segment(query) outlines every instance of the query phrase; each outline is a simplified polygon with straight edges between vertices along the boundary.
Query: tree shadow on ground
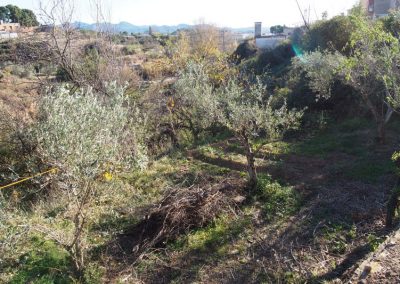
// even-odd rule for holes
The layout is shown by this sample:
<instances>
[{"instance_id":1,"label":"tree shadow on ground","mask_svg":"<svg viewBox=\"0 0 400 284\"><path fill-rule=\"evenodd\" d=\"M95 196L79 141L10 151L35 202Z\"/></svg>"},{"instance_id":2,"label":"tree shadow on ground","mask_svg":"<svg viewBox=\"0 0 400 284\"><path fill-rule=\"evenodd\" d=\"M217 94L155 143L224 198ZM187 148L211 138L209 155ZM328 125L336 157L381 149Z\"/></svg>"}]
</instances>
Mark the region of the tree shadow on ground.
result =
<instances>
[{"instance_id":1,"label":"tree shadow on ground","mask_svg":"<svg viewBox=\"0 0 400 284\"><path fill-rule=\"evenodd\" d=\"M292 281L294 276L299 282L320 283L338 278L347 281L355 269L355 265L364 258L371 250L371 244L366 235L370 234L378 237L383 237L388 233L383 227L383 206L386 196L384 187L379 188L358 184L353 184L354 188L353 192L347 187L338 184L336 190L332 186L321 189L319 194L309 196L302 208L295 216L289 219L284 229L280 230L273 227L269 230L260 232L261 238L257 243L248 249L248 254L253 256L250 262L236 267L235 279L227 274L230 283L238 283L242 281L249 283L256 283L247 280L261 277L270 283L284 283ZM346 239L353 227L357 236ZM338 241L343 245L343 251L337 251ZM265 228L274 224L262 223L259 227ZM343 192L337 190L341 187Z\"/></svg>"},{"instance_id":2,"label":"tree shadow on ground","mask_svg":"<svg viewBox=\"0 0 400 284\"><path fill-rule=\"evenodd\" d=\"M196 151L194 151L189 154L194 158L194 159L199 160L205 163L220 167L227 168L234 171L246 171L246 165L242 163L226 159L220 158L216 158L208 156Z\"/></svg>"},{"instance_id":3,"label":"tree shadow on ground","mask_svg":"<svg viewBox=\"0 0 400 284\"><path fill-rule=\"evenodd\" d=\"M347 161L351 156L334 154L328 159L293 154L289 155L274 156L274 160L282 160L281 164L271 164L258 168L258 172L271 174L272 179L294 187L304 199L301 210L278 225L270 216L261 216L255 222L258 241L246 248L244 255L252 256L242 264L237 255L215 255L215 247L211 246L204 251L191 250L184 252L162 253L164 260L157 262L157 267L149 270L145 276L147 283L168 283L179 280L185 283L199 281L201 270L207 269L209 275L206 280L203 274L201 280L222 283L258 283L262 282L279 283L302 281L317 283L337 279L348 280L356 264L370 252L370 246L367 236L371 234L381 237L387 233L383 228L384 205L391 188L391 177L381 184L371 184L360 181L349 181L331 170L332 163ZM204 163L238 172L246 171L246 164L221 158L210 157L196 151L191 151L191 157ZM136 262L131 256L134 246L130 236L124 235L118 241L122 253L111 257L129 266ZM349 238L347 236L354 226L356 235ZM336 248L338 241L340 246Z\"/></svg>"},{"instance_id":4,"label":"tree shadow on ground","mask_svg":"<svg viewBox=\"0 0 400 284\"><path fill-rule=\"evenodd\" d=\"M253 262L238 266L233 274L225 275L228 283L238 283L244 281L250 284L249 279L260 278L254 274L264 274L268 281L279 282L280 277L287 277L273 275L276 268L276 263L280 261L288 263L282 271L296 271L304 280L317 283L333 280L337 278L347 279L354 269L355 265L371 251L367 234L383 238L387 232L383 227L383 222L385 211L385 205L394 177L388 177L383 184L371 184L360 181L349 181L331 170L331 164L357 158L345 154L341 155L334 154L327 160L314 157L295 155L281 155L282 164L258 168L258 172L268 172L275 179L295 187L306 201L303 205L301 211L290 220L285 230L279 234L275 231L266 235L263 242L249 249L249 254L253 255ZM235 162L218 158L213 158L197 153L193 157L207 163L235 170L245 170L245 165ZM311 251L308 256L316 262L327 259L325 266L335 263L329 270L321 266L320 273L315 275L312 264L296 255L302 256L305 250ZM340 241L341 234L346 234L353 226L357 233L356 239ZM343 246L344 251L336 252L336 242ZM332 246L334 251L325 251L324 246ZM268 257L275 260L275 263L264 260ZM276 255L280 255L280 259L276 261ZM264 224L260 227L265 227L271 224ZM335 233L336 229L344 232Z\"/></svg>"}]
</instances>

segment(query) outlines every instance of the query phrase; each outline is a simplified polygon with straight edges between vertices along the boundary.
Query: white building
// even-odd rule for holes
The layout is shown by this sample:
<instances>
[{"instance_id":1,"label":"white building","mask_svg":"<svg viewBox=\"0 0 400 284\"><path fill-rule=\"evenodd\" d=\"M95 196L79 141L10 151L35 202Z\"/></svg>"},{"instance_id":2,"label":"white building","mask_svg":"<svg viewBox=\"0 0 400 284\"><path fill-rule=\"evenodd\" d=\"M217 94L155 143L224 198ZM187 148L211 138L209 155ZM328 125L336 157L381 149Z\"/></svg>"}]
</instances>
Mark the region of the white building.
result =
<instances>
[{"instance_id":1,"label":"white building","mask_svg":"<svg viewBox=\"0 0 400 284\"><path fill-rule=\"evenodd\" d=\"M257 48L262 49L270 49L274 48L287 39L287 38L291 33L289 29L287 27L283 34L275 35L262 35L262 23L260 22L255 22L255 44Z\"/></svg>"}]
</instances>

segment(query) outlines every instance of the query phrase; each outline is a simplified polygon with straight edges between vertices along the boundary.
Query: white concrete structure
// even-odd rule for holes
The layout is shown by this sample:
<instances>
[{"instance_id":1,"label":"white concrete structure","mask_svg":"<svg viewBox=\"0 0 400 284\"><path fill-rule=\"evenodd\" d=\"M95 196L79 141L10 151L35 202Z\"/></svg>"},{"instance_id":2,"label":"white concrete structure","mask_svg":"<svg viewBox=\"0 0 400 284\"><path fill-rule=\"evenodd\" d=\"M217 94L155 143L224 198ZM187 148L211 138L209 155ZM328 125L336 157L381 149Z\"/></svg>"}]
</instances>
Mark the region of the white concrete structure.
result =
<instances>
[{"instance_id":1,"label":"white concrete structure","mask_svg":"<svg viewBox=\"0 0 400 284\"><path fill-rule=\"evenodd\" d=\"M281 36L276 36L264 37L256 38L255 41L257 48L264 49L268 49L276 47L278 45L284 41L287 37L283 35Z\"/></svg>"},{"instance_id":2,"label":"white concrete structure","mask_svg":"<svg viewBox=\"0 0 400 284\"><path fill-rule=\"evenodd\" d=\"M13 32L8 32L0 31L0 40L5 39L11 39L18 38L18 34Z\"/></svg>"},{"instance_id":3,"label":"white concrete structure","mask_svg":"<svg viewBox=\"0 0 400 284\"><path fill-rule=\"evenodd\" d=\"M275 47L288 38L286 37L291 34L291 28L285 28L284 33L279 35L273 35L263 36L262 33L262 22L255 22L255 44L257 48L262 49L271 49Z\"/></svg>"}]
</instances>

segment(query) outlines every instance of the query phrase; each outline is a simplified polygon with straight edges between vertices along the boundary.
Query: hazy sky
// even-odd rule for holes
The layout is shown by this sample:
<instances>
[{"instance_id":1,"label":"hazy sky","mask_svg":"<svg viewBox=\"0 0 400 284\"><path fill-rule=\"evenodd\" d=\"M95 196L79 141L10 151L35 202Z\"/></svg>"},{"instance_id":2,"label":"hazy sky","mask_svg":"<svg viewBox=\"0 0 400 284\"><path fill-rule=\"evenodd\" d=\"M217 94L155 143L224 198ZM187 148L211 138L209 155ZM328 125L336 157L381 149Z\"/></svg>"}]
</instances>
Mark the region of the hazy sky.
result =
<instances>
[{"instance_id":1,"label":"hazy sky","mask_svg":"<svg viewBox=\"0 0 400 284\"><path fill-rule=\"evenodd\" d=\"M106 8L111 11L110 16L112 22L116 23L124 21L139 25L172 25L182 23L192 24L202 18L208 23L212 23L219 26L240 27L249 27L253 26L255 21L262 21L264 26L268 26L278 24L295 25L300 24L302 20L295 0L101 0ZM359 0L299 0L302 10L310 8L310 16L311 20L319 19L324 11L328 11L329 17L345 12L353 6ZM90 0L75 0L77 7L76 20L87 22L94 22L90 7ZM39 0L0 0L0 6L8 4L12 4L37 11ZM50 0L41 0L45 2Z\"/></svg>"}]
</instances>

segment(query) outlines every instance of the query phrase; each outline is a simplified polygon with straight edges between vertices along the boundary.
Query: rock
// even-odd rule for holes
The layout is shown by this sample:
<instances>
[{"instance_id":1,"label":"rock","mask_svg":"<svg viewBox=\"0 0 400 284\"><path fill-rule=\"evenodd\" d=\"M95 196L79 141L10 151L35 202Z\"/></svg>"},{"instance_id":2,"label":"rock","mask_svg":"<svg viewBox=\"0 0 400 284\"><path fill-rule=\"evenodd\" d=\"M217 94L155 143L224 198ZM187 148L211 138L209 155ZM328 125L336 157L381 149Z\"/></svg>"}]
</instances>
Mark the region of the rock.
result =
<instances>
[{"instance_id":1,"label":"rock","mask_svg":"<svg viewBox=\"0 0 400 284\"><path fill-rule=\"evenodd\" d=\"M242 204L240 203L242 203L247 199L243 196L239 196L241 195L237 196L233 199L235 202L236 203Z\"/></svg>"},{"instance_id":2,"label":"rock","mask_svg":"<svg viewBox=\"0 0 400 284\"><path fill-rule=\"evenodd\" d=\"M381 271L382 267L381 265L380 265L376 262L372 262L370 265L371 271L369 271L373 274L377 273L377 272Z\"/></svg>"}]
</instances>

